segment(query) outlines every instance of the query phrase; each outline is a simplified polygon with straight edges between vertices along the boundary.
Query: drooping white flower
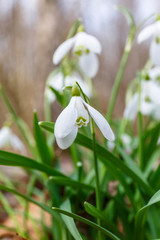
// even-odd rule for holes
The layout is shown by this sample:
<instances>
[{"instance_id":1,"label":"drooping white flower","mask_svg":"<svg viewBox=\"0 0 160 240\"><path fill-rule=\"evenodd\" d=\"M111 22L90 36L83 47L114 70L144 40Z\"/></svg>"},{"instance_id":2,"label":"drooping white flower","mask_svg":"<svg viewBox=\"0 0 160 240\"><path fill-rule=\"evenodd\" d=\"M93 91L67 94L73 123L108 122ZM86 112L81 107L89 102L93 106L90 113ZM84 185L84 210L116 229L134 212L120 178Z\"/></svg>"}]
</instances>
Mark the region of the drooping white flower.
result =
<instances>
[{"instance_id":1,"label":"drooping white flower","mask_svg":"<svg viewBox=\"0 0 160 240\"><path fill-rule=\"evenodd\" d=\"M14 149L22 152L22 153L26 152L25 147L22 142L16 135L12 133L11 129L8 127L4 126L0 131L0 149L2 149L4 147L10 146L14 148Z\"/></svg>"},{"instance_id":2,"label":"drooping white flower","mask_svg":"<svg viewBox=\"0 0 160 240\"><path fill-rule=\"evenodd\" d=\"M148 73L149 76L151 80L153 80L157 81L157 79L160 84L160 80L159 82L160 78L160 67L155 67L151 69L150 69Z\"/></svg>"},{"instance_id":3,"label":"drooping white flower","mask_svg":"<svg viewBox=\"0 0 160 240\"><path fill-rule=\"evenodd\" d=\"M144 28L140 33L138 37L138 43L140 43L149 38L149 37L153 37L152 40L152 42L150 48L150 58L152 61L156 66L160 66L160 21L156 21L156 22Z\"/></svg>"},{"instance_id":4,"label":"drooping white flower","mask_svg":"<svg viewBox=\"0 0 160 240\"><path fill-rule=\"evenodd\" d=\"M135 93L132 98L131 98L124 111L124 115L123 113L124 118L129 120L134 121L137 115L138 98L138 95L139 94Z\"/></svg>"},{"instance_id":5,"label":"drooping white flower","mask_svg":"<svg viewBox=\"0 0 160 240\"><path fill-rule=\"evenodd\" d=\"M53 103L56 99L56 97L52 90L48 87L50 86L52 87L59 92L61 92L62 91L64 87L73 87L74 83L77 82L81 87L84 93L90 98L92 94L92 92L90 88L86 82L82 80L81 76L76 72L73 72L65 77L64 76L62 73L63 72L59 72L51 78L49 80L47 84L48 86L45 91L45 95L46 95L49 101L49 102Z\"/></svg>"},{"instance_id":6,"label":"drooping white flower","mask_svg":"<svg viewBox=\"0 0 160 240\"><path fill-rule=\"evenodd\" d=\"M91 116L101 131L105 138L113 142L115 138L113 133L108 123L104 117L96 110L85 102L80 96L73 96L69 104L61 113L57 119L55 125L55 129L54 131L56 139L58 145L61 149L65 149L69 147L74 141L77 135L78 129L79 128L83 126L87 126L89 122L89 116Z\"/></svg>"},{"instance_id":7,"label":"drooping white flower","mask_svg":"<svg viewBox=\"0 0 160 240\"><path fill-rule=\"evenodd\" d=\"M53 76L54 77L49 77L47 84L47 86L45 90L45 95L50 103L53 103L56 99L56 97L52 90L49 88L50 86L54 88L56 91L61 92L64 86L64 77L62 73L63 72L58 72L58 73Z\"/></svg>"},{"instance_id":8,"label":"drooping white flower","mask_svg":"<svg viewBox=\"0 0 160 240\"><path fill-rule=\"evenodd\" d=\"M160 96L159 98L160 91L160 87L157 83L157 82L151 80L149 81L142 81L141 87L140 100L140 112L144 115L151 115L156 119L158 119L158 117L160 114ZM124 114L124 118L134 121L137 115L138 109L139 96L137 92L136 92L131 99L125 109Z\"/></svg>"},{"instance_id":9,"label":"drooping white flower","mask_svg":"<svg viewBox=\"0 0 160 240\"><path fill-rule=\"evenodd\" d=\"M93 36L88 34L84 32L78 32L75 36L63 42L56 50L53 56L53 63L58 65L68 52L72 49L73 53L77 56L79 61L79 65L82 70L87 76L92 78L93 77L97 74L99 66L98 58L97 58L96 54L100 54L101 52L101 45L98 39Z\"/></svg>"}]
</instances>

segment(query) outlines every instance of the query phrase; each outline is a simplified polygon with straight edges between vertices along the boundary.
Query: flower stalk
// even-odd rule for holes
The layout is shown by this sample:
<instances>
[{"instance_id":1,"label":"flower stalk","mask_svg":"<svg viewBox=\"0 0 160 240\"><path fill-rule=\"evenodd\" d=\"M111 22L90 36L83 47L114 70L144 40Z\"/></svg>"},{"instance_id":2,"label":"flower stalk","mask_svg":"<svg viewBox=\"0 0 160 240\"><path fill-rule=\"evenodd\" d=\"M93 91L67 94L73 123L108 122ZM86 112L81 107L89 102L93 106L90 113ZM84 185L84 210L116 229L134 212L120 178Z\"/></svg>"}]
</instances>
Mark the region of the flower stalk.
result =
<instances>
[{"instance_id":1,"label":"flower stalk","mask_svg":"<svg viewBox=\"0 0 160 240\"><path fill-rule=\"evenodd\" d=\"M95 175L96 183L96 206L98 210L101 210L101 202L100 189L99 178L98 163L96 148L95 130L94 125L93 119L91 117L91 128L92 136L93 146L92 144L93 148L94 162ZM102 238L102 236L100 231L98 231L98 240L101 240ZM100 227L101 225L101 220L99 219L97 219L97 223Z\"/></svg>"},{"instance_id":2,"label":"flower stalk","mask_svg":"<svg viewBox=\"0 0 160 240\"><path fill-rule=\"evenodd\" d=\"M130 17L132 19L131 21L131 25L129 34L127 39L126 42L123 55L121 60L120 65L115 81L112 91L111 95L111 99L109 103L107 116L110 123L112 116L112 115L114 108L117 97L118 92L120 84L121 83L124 72L128 59L130 53L132 48L133 42L135 35L136 31L136 27L134 22L132 18Z\"/></svg>"},{"instance_id":3,"label":"flower stalk","mask_svg":"<svg viewBox=\"0 0 160 240\"><path fill-rule=\"evenodd\" d=\"M143 134L142 136L143 132L143 120L141 110L141 86L140 77L139 75L138 95L138 128L139 144L138 152L139 158L140 167L142 170L144 166L143 151Z\"/></svg>"}]
</instances>

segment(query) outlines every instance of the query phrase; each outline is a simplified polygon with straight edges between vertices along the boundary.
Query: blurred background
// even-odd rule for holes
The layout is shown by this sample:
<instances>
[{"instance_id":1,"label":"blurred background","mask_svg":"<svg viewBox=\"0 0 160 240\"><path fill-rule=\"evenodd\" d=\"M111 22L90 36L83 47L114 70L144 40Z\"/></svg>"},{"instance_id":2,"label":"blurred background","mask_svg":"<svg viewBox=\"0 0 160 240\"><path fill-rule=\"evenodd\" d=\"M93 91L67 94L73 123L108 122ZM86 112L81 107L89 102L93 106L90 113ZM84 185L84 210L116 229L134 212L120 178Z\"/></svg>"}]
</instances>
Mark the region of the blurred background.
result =
<instances>
[{"instance_id":1,"label":"blurred background","mask_svg":"<svg viewBox=\"0 0 160 240\"><path fill-rule=\"evenodd\" d=\"M112 88L119 65L128 31L128 26L125 18L119 11L115 10L114 5L118 4L127 7L132 13L137 24L146 18L151 14L160 10L160 5L159 0L147 0L143 1L135 0L91 0L30 0L0 0L0 81L17 114L27 122L32 128L33 108L37 109L40 121L44 119L43 106L43 97L46 79L48 75L55 67L52 62L52 57L55 50L60 43L64 41L72 24L77 18L81 17L87 32L94 35L101 41L102 45L103 51L100 57L100 67L98 75L93 79L100 100L99 104L103 113L106 112ZM139 46L135 40L133 49L128 62L120 89L114 113L118 117L122 116L125 100L124 98L126 89L131 80L135 77L137 71L143 67L148 57L148 49L149 41ZM0 97L0 128L8 115L8 111ZM57 116L60 111L58 104L53 104L53 121L55 121Z\"/></svg>"}]
</instances>

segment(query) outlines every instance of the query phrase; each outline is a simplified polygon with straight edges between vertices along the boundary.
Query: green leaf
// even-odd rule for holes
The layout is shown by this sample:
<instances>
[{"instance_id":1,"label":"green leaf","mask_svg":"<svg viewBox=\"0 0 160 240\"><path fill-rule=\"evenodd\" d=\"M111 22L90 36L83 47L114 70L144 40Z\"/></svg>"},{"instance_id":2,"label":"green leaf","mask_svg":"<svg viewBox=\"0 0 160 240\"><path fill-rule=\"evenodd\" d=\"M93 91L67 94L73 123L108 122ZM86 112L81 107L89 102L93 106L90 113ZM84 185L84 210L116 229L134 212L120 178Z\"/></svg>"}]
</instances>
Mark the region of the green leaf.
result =
<instances>
[{"instance_id":1,"label":"green leaf","mask_svg":"<svg viewBox=\"0 0 160 240\"><path fill-rule=\"evenodd\" d=\"M144 224L144 219L147 209L154 204L158 203L159 201L160 203L160 190L156 192L149 201L148 204L143 207L137 212L136 217L135 225L135 229L136 237L139 233L140 235L140 232Z\"/></svg>"},{"instance_id":2,"label":"green leaf","mask_svg":"<svg viewBox=\"0 0 160 240\"><path fill-rule=\"evenodd\" d=\"M95 207L89 203L88 202L84 202L84 205L86 212L97 219L99 219L103 221L106 225L108 229L114 233L119 237L122 237L122 235L118 230L117 228L112 222L108 221L106 215L104 214L105 213L99 210Z\"/></svg>"},{"instance_id":3,"label":"green leaf","mask_svg":"<svg viewBox=\"0 0 160 240\"><path fill-rule=\"evenodd\" d=\"M47 175L56 176L61 176L65 177L66 176L51 167L48 166L44 164L36 162L36 161L24 156L13 153L8 152L0 150L0 165L11 166L17 166L32 169L40 171L46 173Z\"/></svg>"},{"instance_id":4,"label":"green leaf","mask_svg":"<svg viewBox=\"0 0 160 240\"><path fill-rule=\"evenodd\" d=\"M91 185L79 182L75 180L68 178L60 176L51 176L48 181L51 182L55 183L59 185L73 187L75 189L80 189L78 188L89 191L95 191L95 187ZM115 196L114 197L108 193L104 191L101 191L101 194L105 196L110 199L113 199L121 209L126 210L126 206Z\"/></svg>"},{"instance_id":5,"label":"green leaf","mask_svg":"<svg viewBox=\"0 0 160 240\"><path fill-rule=\"evenodd\" d=\"M116 168L122 172L126 174L130 177L140 186L146 191L149 196L152 196L154 193L154 191L148 183L146 179L145 179L143 175L138 174L133 170L131 166L127 166L127 164L122 161L115 156L110 152L103 147L98 144L96 144L97 152L99 159L99 160L103 162L106 167L111 166L111 164L113 169ZM82 146L92 150L92 140L89 138L79 133L78 133L77 137L75 141L78 144ZM54 131L54 123L46 122L40 122L39 125L48 131L49 131L53 133Z\"/></svg>"},{"instance_id":6,"label":"green leaf","mask_svg":"<svg viewBox=\"0 0 160 240\"><path fill-rule=\"evenodd\" d=\"M157 190L160 188L160 165L159 165L156 170L155 170L151 176L150 183L151 183L151 187L152 185L154 189Z\"/></svg>"},{"instance_id":7,"label":"green leaf","mask_svg":"<svg viewBox=\"0 0 160 240\"><path fill-rule=\"evenodd\" d=\"M63 220L65 223L65 224L69 231L71 233L75 240L83 240L79 232L78 231L76 226L72 218L71 218L67 216L62 214L62 216L61 214ZM66 211L71 212L71 205L69 200L68 199L61 205L61 209L64 210L68 210Z\"/></svg>"},{"instance_id":8,"label":"green leaf","mask_svg":"<svg viewBox=\"0 0 160 240\"><path fill-rule=\"evenodd\" d=\"M117 146L117 148L119 152L128 166L135 172L136 172L140 179L141 178L143 177L143 179L147 185L147 181L145 180L145 176L143 172L141 170L135 163L127 153L119 146Z\"/></svg>"},{"instance_id":9,"label":"green leaf","mask_svg":"<svg viewBox=\"0 0 160 240\"><path fill-rule=\"evenodd\" d=\"M52 210L53 208L53 210L65 215L77 220L83 222L88 225L98 230L99 231L100 231L106 235L107 236L114 240L120 240L119 238L112 233L106 229L100 226L95 223L90 221L87 219L73 213L63 210L62 209L53 207Z\"/></svg>"},{"instance_id":10,"label":"green leaf","mask_svg":"<svg viewBox=\"0 0 160 240\"><path fill-rule=\"evenodd\" d=\"M38 124L39 124L39 126L48 131L54 134L54 129L55 123L53 122L40 121Z\"/></svg>"},{"instance_id":11,"label":"green leaf","mask_svg":"<svg viewBox=\"0 0 160 240\"><path fill-rule=\"evenodd\" d=\"M143 178L143 176L139 175L135 172L133 170L131 167L126 165L126 163L125 163L119 159L110 152L103 147L98 144L96 144L97 152L98 157L99 155L99 160L103 162L106 167L108 167L109 164L113 166L113 168L116 168L122 172L126 174L130 177L140 186L146 191L149 196L153 195L154 193L154 191L150 186L146 180L146 179ZM79 133L76 138L75 142L82 146L83 146L89 149L92 149L92 140L85 136Z\"/></svg>"},{"instance_id":12,"label":"green leaf","mask_svg":"<svg viewBox=\"0 0 160 240\"><path fill-rule=\"evenodd\" d=\"M148 162L150 159L152 155L157 148L157 144L160 133L160 123L157 124L151 129L145 132L143 139L144 137L144 153L145 165L149 163Z\"/></svg>"},{"instance_id":13,"label":"green leaf","mask_svg":"<svg viewBox=\"0 0 160 240\"><path fill-rule=\"evenodd\" d=\"M51 90L55 95L58 102L62 105L63 103L63 95L58 91L54 88L50 86L49 87Z\"/></svg>"},{"instance_id":14,"label":"green leaf","mask_svg":"<svg viewBox=\"0 0 160 240\"><path fill-rule=\"evenodd\" d=\"M85 189L89 191L95 191L95 187L88 184L81 183L75 180L73 180L69 178L66 179L66 177L52 177L52 175L49 179L49 181L50 181L59 185L65 186L69 186L75 188L79 189L77 188Z\"/></svg>"},{"instance_id":15,"label":"green leaf","mask_svg":"<svg viewBox=\"0 0 160 240\"><path fill-rule=\"evenodd\" d=\"M38 119L36 111L34 111L34 132L36 143L38 149L39 155L40 153L41 160L44 164L51 165L52 161L52 157L50 153L49 148L48 148L46 140L42 131L38 123Z\"/></svg>"}]
</instances>

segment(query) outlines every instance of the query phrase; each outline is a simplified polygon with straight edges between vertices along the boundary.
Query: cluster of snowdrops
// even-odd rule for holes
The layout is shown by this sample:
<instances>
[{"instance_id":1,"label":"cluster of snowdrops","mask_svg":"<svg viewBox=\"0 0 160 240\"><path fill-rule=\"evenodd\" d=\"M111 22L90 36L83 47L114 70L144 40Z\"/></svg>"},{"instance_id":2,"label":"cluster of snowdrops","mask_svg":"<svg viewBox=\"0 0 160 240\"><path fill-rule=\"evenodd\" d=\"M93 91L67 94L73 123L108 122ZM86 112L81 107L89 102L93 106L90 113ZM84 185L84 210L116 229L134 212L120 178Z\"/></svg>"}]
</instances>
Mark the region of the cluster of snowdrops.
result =
<instances>
[{"instance_id":1,"label":"cluster of snowdrops","mask_svg":"<svg viewBox=\"0 0 160 240\"><path fill-rule=\"evenodd\" d=\"M25 194L18 192L12 181L1 173L0 178L1 182L0 189L11 193L20 198L20 204L25 203L24 223L31 219L27 203L31 202L37 205L52 216L52 225L44 227L44 220L37 223L41 229L39 239L46 239L65 240L72 239L79 240L96 239L100 240L109 239L131 239L147 240L160 238L160 228L157 220L160 216L160 209L158 203L160 199L160 168L159 164L160 152L160 33L160 14L153 14L137 27L130 12L122 7L118 7L128 20L130 28L119 69L117 74L108 105L108 111L105 116L93 107L95 98L95 91L92 80L97 74L99 67L99 62L98 58L101 53L103 47L97 38L85 32L82 22L78 20L73 24L66 40L58 46L53 55L53 63L59 66L50 73L46 83L44 98L45 121L39 121L37 113L34 112L33 128L34 135L29 129L26 123L17 116L1 86L0 92L11 115L6 121L0 132L0 149L9 146L22 153L22 155L0 150L0 165L23 167L31 175ZM126 106L121 119L113 119L112 115L115 103L130 52L135 40L140 44L150 37L149 58L141 71L137 73L128 88L126 94ZM69 176L61 168L61 156L56 154L55 148L66 149L73 169ZM28 148L33 156L33 159L26 157L26 147L12 131L11 126L12 122L16 123ZM56 100L63 108L55 123L51 119L51 111ZM14 225L17 232L28 239L31 239L26 224L22 227L17 228L17 224ZM98 127L104 139L96 140L95 127ZM12 219L15 209L10 209L4 204L7 212ZM39 190L36 184L39 180L43 186L43 190ZM0 194L0 201L4 200ZM33 197L37 195L38 201Z\"/></svg>"}]
</instances>

